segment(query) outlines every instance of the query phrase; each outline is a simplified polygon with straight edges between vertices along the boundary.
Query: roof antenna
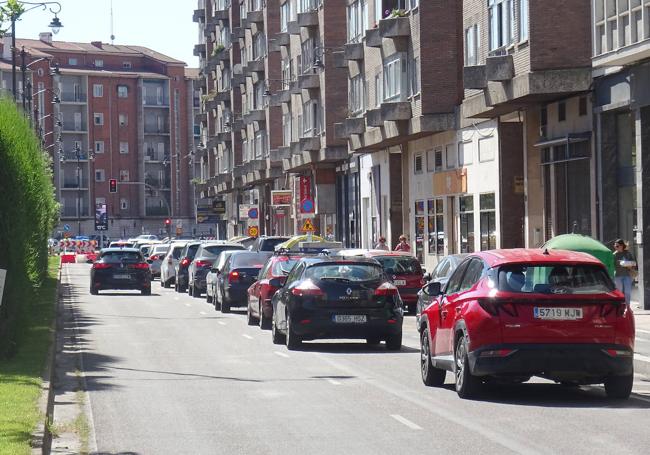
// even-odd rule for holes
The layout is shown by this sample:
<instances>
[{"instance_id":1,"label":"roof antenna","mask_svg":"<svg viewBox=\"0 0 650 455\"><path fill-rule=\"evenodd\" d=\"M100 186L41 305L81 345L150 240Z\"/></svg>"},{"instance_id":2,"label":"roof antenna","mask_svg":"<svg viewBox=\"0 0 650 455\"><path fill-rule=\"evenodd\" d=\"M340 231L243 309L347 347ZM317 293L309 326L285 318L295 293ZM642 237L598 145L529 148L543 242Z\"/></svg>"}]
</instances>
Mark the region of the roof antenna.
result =
<instances>
[{"instance_id":1,"label":"roof antenna","mask_svg":"<svg viewBox=\"0 0 650 455\"><path fill-rule=\"evenodd\" d=\"M545 248L543 252L544 255L550 255L548 248Z\"/></svg>"},{"instance_id":2,"label":"roof antenna","mask_svg":"<svg viewBox=\"0 0 650 455\"><path fill-rule=\"evenodd\" d=\"M110 7L110 29L111 33L110 37L111 41L111 45L114 45L115 36L114 33L114 25L113 6L113 1L111 0Z\"/></svg>"}]
</instances>

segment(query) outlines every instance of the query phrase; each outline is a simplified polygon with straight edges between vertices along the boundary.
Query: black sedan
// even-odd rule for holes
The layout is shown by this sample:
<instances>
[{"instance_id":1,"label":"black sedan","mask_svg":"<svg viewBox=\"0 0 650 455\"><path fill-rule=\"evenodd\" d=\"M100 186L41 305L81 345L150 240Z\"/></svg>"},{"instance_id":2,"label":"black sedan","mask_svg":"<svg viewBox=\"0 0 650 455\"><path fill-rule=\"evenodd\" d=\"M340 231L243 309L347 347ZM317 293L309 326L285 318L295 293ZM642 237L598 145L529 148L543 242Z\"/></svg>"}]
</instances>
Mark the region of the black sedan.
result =
<instances>
[{"instance_id":1,"label":"black sedan","mask_svg":"<svg viewBox=\"0 0 650 455\"><path fill-rule=\"evenodd\" d=\"M248 300L248 289L257 279L260 271L272 253L265 252L233 251L226 260L223 266L219 271L216 281L215 296L215 308L220 308L222 313L226 313L230 312L231 307L238 307L247 306Z\"/></svg>"},{"instance_id":2,"label":"black sedan","mask_svg":"<svg viewBox=\"0 0 650 455\"><path fill-rule=\"evenodd\" d=\"M101 290L111 289L124 290L140 290L143 295L151 295L151 284L152 276L149 265L145 260L141 252L135 248L109 248L101 250L99 257L92 265L90 276L90 293L96 295Z\"/></svg>"},{"instance_id":3,"label":"black sedan","mask_svg":"<svg viewBox=\"0 0 650 455\"><path fill-rule=\"evenodd\" d=\"M312 257L301 259L293 268L287 278L275 278L271 281L280 288L272 299L273 309L272 332L273 342L279 344L284 341L289 349L298 349L303 340L330 338L364 339L373 346L385 340L387 350L400 350L402 342L403 304L397 288L392 284L379 263L372 259L360 258L342 258Z\"/></svg>"}]
</instances>

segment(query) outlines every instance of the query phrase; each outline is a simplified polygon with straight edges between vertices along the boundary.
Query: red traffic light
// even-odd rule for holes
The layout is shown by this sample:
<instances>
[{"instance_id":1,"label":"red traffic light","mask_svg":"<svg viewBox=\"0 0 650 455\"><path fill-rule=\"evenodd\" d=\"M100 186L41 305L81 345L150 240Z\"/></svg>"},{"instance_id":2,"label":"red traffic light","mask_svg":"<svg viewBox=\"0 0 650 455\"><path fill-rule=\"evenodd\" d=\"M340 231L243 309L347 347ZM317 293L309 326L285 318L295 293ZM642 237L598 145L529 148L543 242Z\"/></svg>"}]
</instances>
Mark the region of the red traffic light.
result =
<instances>
[{"instance_id":1,"label":"red traffic light","mask_svg":"<svg viewBox=\"0 0 650 455\"><path fill-rule=\"evenodd\" d=\"M171 224L171 219L167 218L164 222L166 226L170 226Z\"/></svg>"},{"instance_id":2,"label":"red traffic light","mask_svg":"<svg viewBox=\"0 0 650 455\"><path fill-rule=\"evenodd\" d=\"M109 193L116 193L117 191L117 179L109 179Z\"/></svg>"}]
</instances>

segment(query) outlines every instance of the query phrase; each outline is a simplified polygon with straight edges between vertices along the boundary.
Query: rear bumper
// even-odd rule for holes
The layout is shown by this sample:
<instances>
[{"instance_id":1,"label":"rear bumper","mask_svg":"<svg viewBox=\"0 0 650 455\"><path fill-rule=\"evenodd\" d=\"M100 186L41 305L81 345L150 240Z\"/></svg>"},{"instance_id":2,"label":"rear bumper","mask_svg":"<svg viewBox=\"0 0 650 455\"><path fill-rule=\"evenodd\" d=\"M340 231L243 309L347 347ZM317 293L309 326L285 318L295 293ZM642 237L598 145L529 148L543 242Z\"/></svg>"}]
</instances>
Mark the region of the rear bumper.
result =
<instances>
[{"instance_id":1,"label":"rear bumper","mask_svg":"<svg viewBox=\"0 0 650 455\"><path fill-rule=\"evenodd\" d=\"M402 329L403 317L399 314L393 314L387 315L385 310L377 313L373 312L368 313L352 312L346 312L346 314L366 314L367 318L367 323L337 323L333 321L334 314L326 314L300 313L292 314L292 330L302 338L307 340L318 339L362 339L374 337L384 338L387 336L401 333Z\"/></svg>"},{"instance_id":2,"label":"rear bumper","mask_svg":"<svg viewBox=\"0 0 650 455\"><path fill-rule=\"evenodd\" d=\"M230 287L225 290L225 296L231 306L246 306L248 297L247 288L240 288Z\"/></svg>"},{"instance_id":3,"label":"rear bumper","mask_svg":"<svg viewBox=\"0 0 650 455\"><path fill-rule=\"evenodd\" d=\"M632 350L625 346L609 344L503 344L482 347L468 354L471 373L477 376L510 376L514 375L539 376L560 380L587 381L591 379L601 379L608 376L619 376L633 374L633 363ZM625 351L631 355L619 355L613 356L607 353L606 349L612 349ZM512 350L512 352L504 356L493 356L489 351Z\"/></svg>"}]
</instances>

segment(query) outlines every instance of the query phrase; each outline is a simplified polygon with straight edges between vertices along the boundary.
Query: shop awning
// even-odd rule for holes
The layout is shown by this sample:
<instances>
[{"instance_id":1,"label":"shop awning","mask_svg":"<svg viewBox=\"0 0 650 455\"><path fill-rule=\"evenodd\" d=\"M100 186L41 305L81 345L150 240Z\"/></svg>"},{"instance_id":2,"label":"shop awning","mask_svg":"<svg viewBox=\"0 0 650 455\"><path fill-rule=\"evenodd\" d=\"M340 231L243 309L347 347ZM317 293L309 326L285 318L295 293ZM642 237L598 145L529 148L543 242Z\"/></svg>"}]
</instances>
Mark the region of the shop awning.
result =
<instances>
[{"instance_id":1,"label":"shop awning","mask_svg":"<svg viewBox=\"0 0 650 455\"><path fill-rule=\"evenodd\" d=\"M543 139L533 145L536 147L547 147L557 145L574 143L590 141L592 134L591 130L587 132L575 133L571 133L565 136L549 139Z\"/></svg>"}]
</instances>

